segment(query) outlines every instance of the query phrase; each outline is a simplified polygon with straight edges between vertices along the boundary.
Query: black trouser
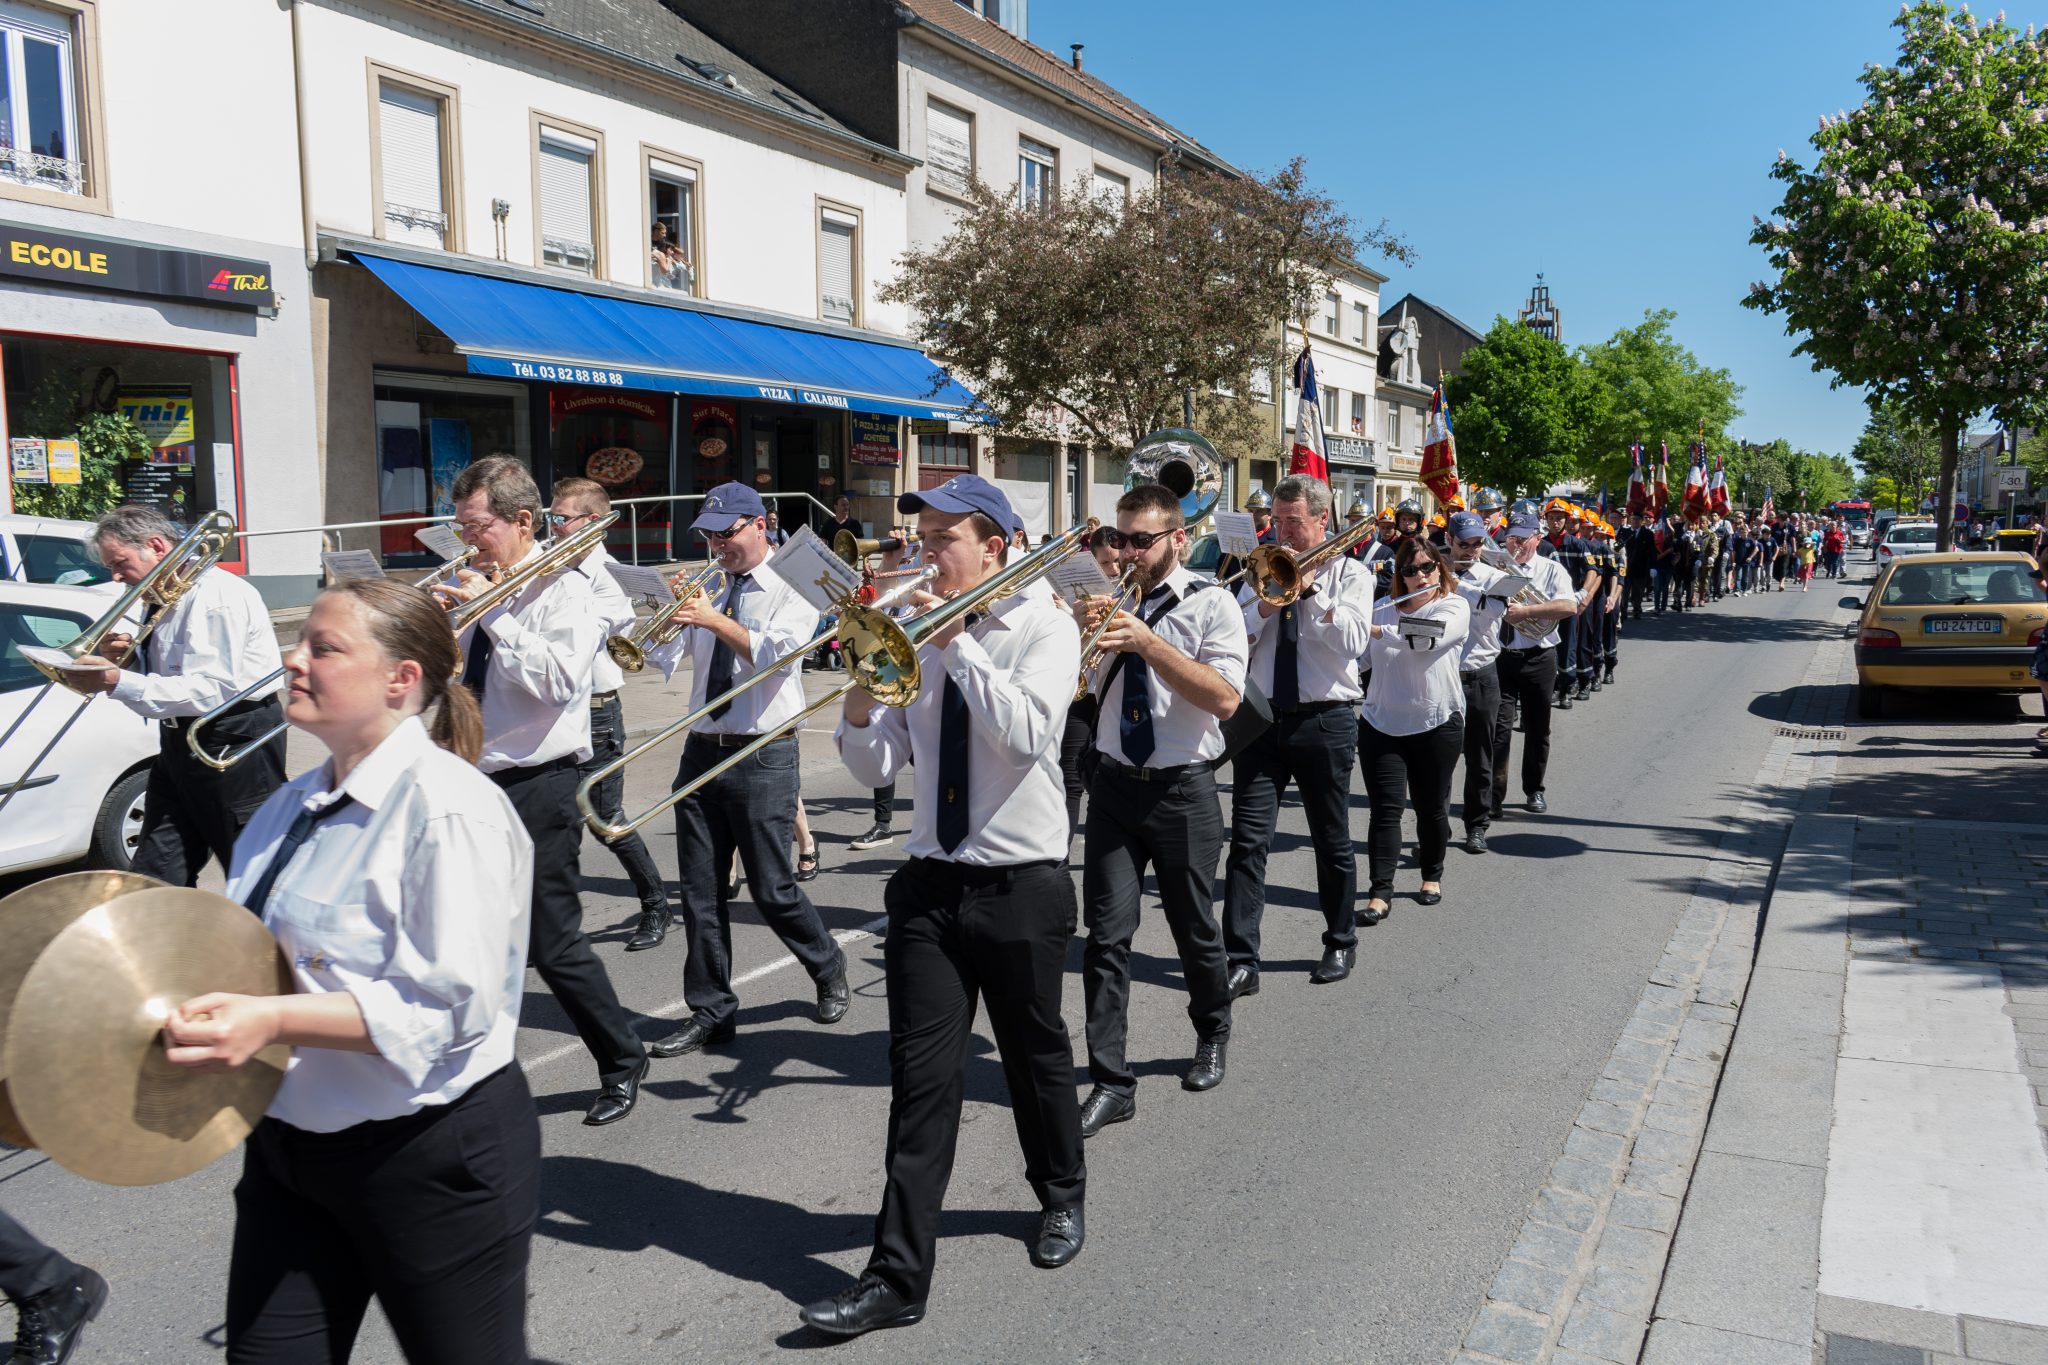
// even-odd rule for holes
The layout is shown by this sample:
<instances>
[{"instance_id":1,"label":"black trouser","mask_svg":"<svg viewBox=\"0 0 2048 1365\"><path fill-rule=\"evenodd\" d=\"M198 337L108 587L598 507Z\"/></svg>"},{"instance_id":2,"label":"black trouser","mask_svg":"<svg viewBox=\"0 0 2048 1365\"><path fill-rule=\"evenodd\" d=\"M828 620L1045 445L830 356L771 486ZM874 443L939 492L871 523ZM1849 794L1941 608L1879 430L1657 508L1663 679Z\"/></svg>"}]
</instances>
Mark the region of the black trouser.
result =
<instances>
[{"instance_id":1,"label":"black trouser","mask_svg":"<svg viewBox=\"0 0 2048 1365\"><path fill-rule=\"evenodd\" d=\"M1580 691L1588 690L1598 673L1602 659L1602 647L1599 592L1595 592L1594 601L1578 610L1574 617L1575 665L1573 680Z\"/></svg>"},{"instance_id":2,"label":"black trouser","mask_svg":"<svg viewBox=\"0 0 2048 1365\"><path fill-rule=\"evenodd\" d=\"M663 880L639 833L635 830L615 840L601 840L613 852L628 875L643 909L666 913L670 904ZM592 757L579 767L579 776L583 778L622 755L625 731L620 698L615 692L593 697L591 704ZM616 824L623 819L624 769L612 773L595 786L592 795L594 808L607 820Z\"/></svg>"},{"instance_id":3,"label":"black trouser","mask_svg":"<svg viewBox=\"0 0 2048 1365\"><path fill-rule=\"evenodd\" d=\"M1611 674L1617 666L1622 603L1618 600L1609 607L1604 591L1592 608L1598 615L1599 624L1600 656L1596 663L1604 668L1605 673Z\"/></svg>"},{"instance_id":4,"label":"black trouser","mask_svg":"<svg viewBox=\"0 0 2048 1365\"><path fill-rule=\"evenodd\" d=\"M1214 911L1214 883L1223 840L1223 825L1213 770L1198 763L1171 780L1146 781L1113 768L1105 759L1091 787L1088 806L1083 893L1088 934L1083 961L1090 1076L1095 1083L1126 1097L1135 1091L1136 1079L1126 1060L1131 946L1139 923L1142 883L1147 864L1152 866L1190 995L1188 1011L1199 1041L1227 1040L1231 1019L1224 950Z\"/></svg>"},{"instance_id":5,"label":"black trouser","mask_svg":"<svg viewBox=\"0 0 2048 1365\"><path fill-rule=\"evenodd\" d=\"M1527 650L1504 649L1498 659L1501 701L1493 733L1492 809L1498 811L1505 803L1508 767L1514 730L1513 706L1518 705L1525 739L1521 768L1521 780L1525 796L1543 788L1549 755L1555 658L1549 649L1539 648Z\"/></svg>"},{"instance_id":6,"label":"black trouser","mask_svg":"<svg viewBox=\"0 0 2048 1365\"><path fill-rule=\"evenodd\" d=\"M1279 806L1291 779L1299 790L1315 853L1318 900L1326 925L1322 940L1325 949L1356 947L1356 863L1349 819L1350 774L1358 740L1358 725L1352 703L1333 703L1318 709L1276 713L1273 724L1243 749L1233 762L1233 795L1222 929L1228 967L1258 965L1269 846L1276 828Z\"/></svg>"},{"instance_id":7,"label":"black trouser","mask_svg":"<svg viewBox=\"0 0 2048 1365\"><path fill-rule=\"evenodd\" d=\"M176 725L160 724L160 750L148 777L141 832L131 871L176 885L194 886L210 855L218 859L224 872L231 866L234 843L252 815L284 781L285 738L280 736L223 772L212 769L189 752L186 730L193 718L181 718ZM212 753L238 747L283 721L282 704L274 695L225 714L201 731L201 739Z\"/></svg>"},{"instance_id":8,"label":"black trouser","mask_svg":"<svg viewBox=\"0 0 2048 1365\"><path fill-rule=\"evenodd\" d=\"M1652 570L1647 565L1640 567L1632 567L1625 580L1624 606L1627 616L1639 620L1643 612L1645 597L1651 594L1654 576Z\"/></svg>"},{"instance_id":9,"label":"black trouser","mask_svg":"<svg viewBox=\"0 0 2048 1365\"><path fill-rule=\"evenodd\" d=\"M546 764L500 770L489 774L512 803L534 845L529 960L556 999L597 1064L601 1083L608 1086L628 1080L643 1064L646 1052L583 928L579 884L583 825L572 800L580 779L576 761L566 757Z\"/></svg>"},{"instance_id":10,"label":"black trouser","mask_svg":"<svg viewBox=\"0 0 2048 1365\"><path fill-rule=\"evenodd\" d=\"M1071 874L1062 860L999 868L973 867L936 859L913 858L892 875L884 892L888 923L884 954L889 1010L891 1081L885 1189L868 1269L913 1302L926 1298L931 1280L938 1220L953 1166L977 998L986 1000L1028 1178L1043 1208L1076 1207L1084 1202L1085 1175L1070 1038L1061 1013L1064 965L1077 911Z\"/></svg>"},{"instance_id":11,"label":"black trouser","mask_svg":"<svg viewBox=\"0 0 2048 1365\"><path fill-rule=\"evenodd\" d=\"M1661 615L1670 604L1673 584L1678 569L1675 565L1659 566L1655 573L1654 598L1654 610Z\"/></svg>"},{"instance_id":12,"label":"black trouser","mask_svg":"<svg viewBox=\"0 0 2048 1365\"><path fill-rule=\"evenodd\" d=\"M1404 796L1415 807L1418 833L1418 857L1422 881L1441 881L1451 829L1447 806L1452 773L1464 744L1465 717L1456 715L1433 729L1412 735L1389 735L1362 721L1360 728L1360 761L1371 801L1368 836L1370 896L1384 900L1390 895L1399 861Z\"/></svg>"},{"instance_id":13,"label":"black trouser","mask_svg":"<svg viewBox=\"0 0 2048 1365\"><path fill-rule=\"evenodd\" d=\"M816 982L844 974L845 958L813 905L794 880L792 846L799 781L797 741L793 735L771 742L675 807L683 908L690 950L685 969L685 998L693 1015L712 1027L729 1024L739 1004L731 986L731 939L726 873L736 849L756 908ZM731 756L734 751L695 733L686 742L674 786L678 788Z\"/></svg>"},{"instance_id":14,"label":"black trouser","mask_svg":"<svg viewBox=\"0 0 2048 1365\"><path fill-rule=\"evenodd\" d=\"M71 1281L80 1274L80 1267L40 1241L21 1224L0 1210L0 1294L18 1305Z\"/></svg>"},{"instance_id":15,"label":"black trouser","mask_svg":"<svg viewBox=\"0 0 2048 1365\"><path fill-rule=\"evenodd\" d=\"M1084 773L1084 758L1094 743L1098 702L1092 692L1072 703L1068 711L1061 746L1061 765L1070 830L1069 841L1080 832L1080 816L1083 798L1087 789Z\"/></svg>"},{"instance_id":16,"label":"black trouser","mask_svg":"<svg viewBox=\"0 0 2048 1365\"><path fill-rule=\"evenodd\" d=\"M892 827L897 785L893 781L888 784L872 789L873 803L873 819L875 825L885 828Z\"/></svg>"},{"instance_id":17,"label":"black trouser","mask_svg":"<svg viewBox=\"0 0 2048 1365\"><path fill-rule=\"evenodd\" d=\"M1484 668L1459 675L1466 704L1467 723L1463 740L1464 774L1462 818L1467 833L1486 830L1490 826L1493 797L1494 756L1493 751L1495 723L1501 709L1502 690L1497 666L1490 662Z\"/></svg>"},{"instance_id":18,"label":"black trouser","mask_svg":"<svg viewBox=\"0 0 2048 1365\"><path fill-rule=\"evenodd\" d=\"M438 1365L501 1365L528 1360L525 1326L530 1241L538 1210L540 1131L534 1103L516 1061L483 1080L450 1104L429 1107L402 1118L365 1122L335 1133L311 1133L265 1118L250 1136L238 1185L227 1299L227 1360L233 1365L328 1365L348 1359L370 1299L376 1297L407 1360Z\"/></svg>"},{"instance_id":19,"label":"black trouser","mask_svg":"<svg viewBox=\"0 0 2048 1365\"><path fill-rule=\"evenodd\" d=\"M1555 662L1554 691L1558 697L1564 697L1572 691L1577 681L1578 661L1578 617L1576 613L1561 619L1557 624L1560 639L1553 652Z\"/></svg>"}]
</instances>

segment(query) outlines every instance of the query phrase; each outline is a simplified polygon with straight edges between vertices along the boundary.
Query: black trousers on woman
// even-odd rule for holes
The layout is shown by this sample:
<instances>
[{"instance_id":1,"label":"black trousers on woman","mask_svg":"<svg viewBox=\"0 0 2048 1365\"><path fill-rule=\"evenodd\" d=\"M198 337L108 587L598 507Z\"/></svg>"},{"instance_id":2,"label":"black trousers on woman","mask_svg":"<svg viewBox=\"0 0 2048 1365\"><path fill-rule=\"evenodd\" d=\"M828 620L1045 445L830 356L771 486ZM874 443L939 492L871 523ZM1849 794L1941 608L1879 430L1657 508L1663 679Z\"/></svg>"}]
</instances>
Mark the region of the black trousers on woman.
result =
<instances>
[{"instance_id":1,"label":"black trousers on woman","mask_svg":"<svg viewBox=\"0 0 2048 1365\"><path fill-rule=\"evenodd\" d=\"M1072 703L1068 711L1061 746L1061 764L1070 832L1069 839L1080 832L1082 803L1087 791L1084 757L1094 745L1098 708L1097 698L1091 693Z\"/></svg>"},{"instance_id":2,"label":"black trousers on woman","mask_svg":"<svg viewBox=\"0 0 2048 1365\"><path fill-rule=\"evenodd\" d=\"M267 1118L252 1133L234 1197L237 1211L227 1293L227 1361L232 1365L333 1365L348 1360L370 1298L378 1299L406 1358L421 1365L515 1365L528 1360L525 1326L529 1249L538 1209L540 1134L534 1101L515 1062L482 1081L454 1102L396 1119L365 1122L336 1133L310 1133Z\"/></svg>"},{"instance_id":3,"label":"black trousers on woman","mask_svg":"<svg viewBox=\"0 0 2048 1365\"><path fill-rule=\"evenodd\" d=\"M1448 802L1452 773L1463 748L1465 717L1458 715L1431 730L1412 735L1387 735L1366 722L1360 725L1360 763L1371 802L1368 838L1370 895L1383 900L1390 896L1399 859L1404 793L1416 810L1421 881L1441 881L1451 831Z\"/></svg>"}]
</instances>

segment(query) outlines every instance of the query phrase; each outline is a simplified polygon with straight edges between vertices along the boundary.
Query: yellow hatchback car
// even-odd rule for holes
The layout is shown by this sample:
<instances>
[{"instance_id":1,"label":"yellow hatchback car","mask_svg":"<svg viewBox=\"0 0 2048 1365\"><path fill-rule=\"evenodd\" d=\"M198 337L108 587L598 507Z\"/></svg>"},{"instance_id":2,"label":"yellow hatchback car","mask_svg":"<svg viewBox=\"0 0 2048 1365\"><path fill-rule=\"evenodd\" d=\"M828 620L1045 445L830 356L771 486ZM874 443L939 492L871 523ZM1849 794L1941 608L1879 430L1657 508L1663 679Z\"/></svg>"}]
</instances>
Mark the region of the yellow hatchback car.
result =
<instances>
[{"instance_id":1,"label":"yellow hatchback car","mask_svg":"<svg viewBox=\"0 0 2048 1365\"><path fill-rule=\"evenodd\" d=\"M1858 679L1857 713L1866 719L1881 716L1886 693L1897 688L1965 690L2021 694L2037 689L2028 666L2048 624L2048 597L2035 579L2033 558L2016 552L1921 554L1886 564L1864 606L1855 648Z\"/></svg>"}]
</instances>

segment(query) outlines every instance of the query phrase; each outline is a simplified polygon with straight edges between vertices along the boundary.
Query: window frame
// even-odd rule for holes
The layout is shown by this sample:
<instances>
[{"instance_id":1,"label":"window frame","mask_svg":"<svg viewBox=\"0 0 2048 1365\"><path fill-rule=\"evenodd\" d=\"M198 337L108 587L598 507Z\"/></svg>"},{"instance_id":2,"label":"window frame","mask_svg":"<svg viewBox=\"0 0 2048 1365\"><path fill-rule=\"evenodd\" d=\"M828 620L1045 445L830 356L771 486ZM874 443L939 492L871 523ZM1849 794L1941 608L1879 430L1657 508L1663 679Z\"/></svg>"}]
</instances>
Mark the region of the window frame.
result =
<instances>
[{"instance_id":1,"label":"window frame","mask_svg":"<svg viewBox=\"0 0 2048 1365\"><path fill-rule=\"evenodd\" d=\"M539 269L598 280L608 279L609 254L606 241L608 226L605 209L606 148L603 131L530 108L529 113L529 148L531 183L532 226L531 243L533 265ZM545 133L551 129L592 143L590 182L593 262L589 274L550 264L545 261L542 222L541 146Z\"/></svg>"},{"instance_id":2,"label":"window frame","mask_svg":"<svg viewBox=\"0 0 2048 1365\"><path fill-rule=\"evenodd\" d=\"M1057 200L1060 180L1059 149L1056 145L1042 141L1025 133L1019 133L1017 148L1017 193L1020 208L1051 208ZM1026 164L1040 167L1045 172L1045 195L1040 203L1027 203L1025 197L1026 184L1024 170ZM1044 157L1026 150L1027 146L1044 149Z\"/></svg>"},{"instance_id":3,"label":"window frame","mask_svg":"<svg viewBox=\"0 0 2048 1365\"><path fill-rule=\"evenodd\" d=\"M1098 197L1108 192L1110 187L1105 185L1104 181L1109 181L1120 191L1118 201L1121 208L1128 208L1132 187L1132 180L1130 176L1098 163L1092 166L1090 181L1090 194Z\"/></svg>"},{"instance_id":4,"label":"window frame","mask_svg":"<svg viewBox=\"0 0 2048 1365\"><path fill-rule=\"evenodd\" d=\"M0 178L0 200L80 210L104 215L110 213L106 149L100 97L103 88L98 31L99 0L7 0L13 8L41 12L68 29L68 89L74 149L82 170L83 189L76 194L27 186Z\"/></svg>"},{"instance_id":5,"label":"window frame","mask_svg":"<svg viewBox=\"0 0 2048 1365\"><path fill-rule=\"evenodd\" d=\"M459 118L459 87L370 59L366 62L369 104L369 142L372 227L375 239L386 240L381 121L382 87L386 82L421 97L439 101L443 212L447 220L442 249L454 255L463 252Z\"/></svg>"},{"instance_id":6,"label":"window frame","mask_svg":"<svg viewBox=\"0 0 2048 1365\"><path fill-rule=\"evenodd\" d=\"M668 151L644 142L640 144L643 205L640 221L651 225L654 219L653 184L656 177L654 162L667 162L690 170L695 176L690 210L691 260L693 273L692 288L684 297L706 298L707 252L704 235L705 168L700 159ZM652 288L651 247L642 251L641 286Z\"/></svg>"},{"instance_id":7,"label":"window frame","mask_svg":"<svg viewBox=\"0 0 2048 1365\"><path fill-rule=\"evenodd\" d=\"M1354 392L1351 396L1351 413L1349 430L1351 434L1361 437L1368 436L1367 428L1369 421L1369 395L1363 392Z\"/></svg>"},{"instance_id":8,"label":"window frame","mask_svg":"<svg viewBox=\"0 0 2048 1365\"><path fill-rule=\"evenodd\" d=\"M863 280L863 264L865 227L864 214L858 206L815 195L813 217L815 250L814 277L818 321L858 328L864 326L865 308ZM825 225L829 213L853 219L850 270L853 296L850 321L842 323L825 315L823 281Z\"/></svg>"},{"instance_id":9,"label":"window frame","mask_svg":"<svg viewBox=\"0 0 2048 1365\"><path fill-rule=\"evenodd\" d=\"M963 119L967 126L967 177L970 184L978 172L978 120L973 112L962 108L947 100L927 94L925 104L924 138L923 143L926 165L924 184L928 193L958 203L966 203L966 186L957 189L934 180L932 172L933 162L930 153L931 108L934 104Z\"/></svg>"},{"instance_id":10,"label":"window frame","mask_svg":"<svg viewBox=\"0 0 2048 1365\"><path fill-rule=\"evenodd\" d=\"M1326 289L1323 300L1322 332L1329 338L1335 340L1342 340L1342 297L1336 289Z\"/></svg>"}]
</instances>

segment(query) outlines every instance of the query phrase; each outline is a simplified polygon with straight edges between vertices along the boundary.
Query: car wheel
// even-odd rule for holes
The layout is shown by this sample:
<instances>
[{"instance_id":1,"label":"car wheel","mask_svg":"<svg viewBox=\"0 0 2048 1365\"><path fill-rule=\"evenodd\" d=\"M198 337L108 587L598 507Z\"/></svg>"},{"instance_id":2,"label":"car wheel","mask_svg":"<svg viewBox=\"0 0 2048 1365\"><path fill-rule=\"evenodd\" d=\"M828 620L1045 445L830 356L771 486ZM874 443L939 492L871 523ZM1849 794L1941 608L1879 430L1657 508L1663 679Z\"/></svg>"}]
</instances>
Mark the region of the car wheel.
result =
<instances>
[{"instance_id":1,"label":"car wheel","mask_svg":"<svg viewBox=\"0 0 2048 1365\"><path fill-rule=\"evenodd\" d=\"M1856 689L1856 708L1858 716L1863 719L1880 719L1884 711L1884 693L1880 688L1865 684L1859 684Z\"/></svg>"},{"instance_id":2,"label":"car wheel","mask_svg":"<svg viewBox=\"0 0 2048 1365\"><path fill-rule=\"evenodd\" d=\"M148 768L126 774L108 793L97 818L90 857L94 864L101 867L125 871L131 866L140 838L145 797L148 781Z\"/></svg>"}]
</instances>

